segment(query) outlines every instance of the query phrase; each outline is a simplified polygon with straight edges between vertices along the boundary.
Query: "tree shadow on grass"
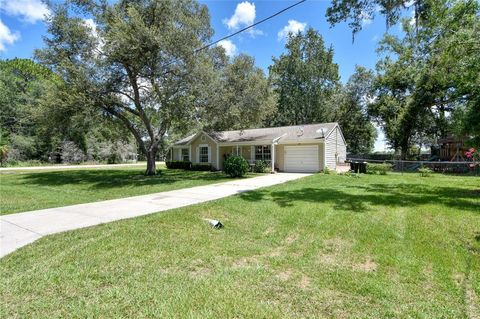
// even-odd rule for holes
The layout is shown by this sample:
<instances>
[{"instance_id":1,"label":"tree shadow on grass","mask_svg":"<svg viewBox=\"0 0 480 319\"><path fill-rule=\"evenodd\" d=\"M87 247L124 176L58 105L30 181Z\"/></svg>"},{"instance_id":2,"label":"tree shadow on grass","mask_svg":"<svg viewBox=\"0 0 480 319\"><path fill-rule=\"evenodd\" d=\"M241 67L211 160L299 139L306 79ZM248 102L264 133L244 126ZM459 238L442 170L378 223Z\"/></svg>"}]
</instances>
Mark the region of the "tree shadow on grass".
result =
<instances>
[{"instance_id":1,"label":"tree shadow on grass","mask_svg":"<svg viewBox=\"0 0 480 319\"><path fill-rule=\"evenodd\" d=\"M195 171L188 171L172 169L160 171L159 175L153 176L145 176L142 170L119 170L109 169L107 170L77 170L46 172L27 173L22 176L24 183L29 185L48 186L77 185L83 185L95 189L122 188L122 187L149 186L174 184L183 181L219 181L226 180L225 175L218 173ZM199 183L194 183L193 187Z\"/></svg>"},{"instance_id":2,"label":"tree shadow on grass","mask_svg":"<svg viewBox=\"0 0 480 319\"><path fill-rule=\"evenodd\" d=\"M449 187L431 187L423 185L411 184L385 185L379 184L363 185L358 185L344 186L347 190L331 188L304 188L288 191L275 191L261 190L240 194L241 198L248 201L270 200L282 207L288 207L296 205L298 203L331 203L334 209L357 212L367 212L370 206L382 206L394 208L401 207L409 207L430 204L436 204L472 212L480 214L480 201L475 201L476 196L473 190L463 188Z\"/></svg>"}]
</instances>

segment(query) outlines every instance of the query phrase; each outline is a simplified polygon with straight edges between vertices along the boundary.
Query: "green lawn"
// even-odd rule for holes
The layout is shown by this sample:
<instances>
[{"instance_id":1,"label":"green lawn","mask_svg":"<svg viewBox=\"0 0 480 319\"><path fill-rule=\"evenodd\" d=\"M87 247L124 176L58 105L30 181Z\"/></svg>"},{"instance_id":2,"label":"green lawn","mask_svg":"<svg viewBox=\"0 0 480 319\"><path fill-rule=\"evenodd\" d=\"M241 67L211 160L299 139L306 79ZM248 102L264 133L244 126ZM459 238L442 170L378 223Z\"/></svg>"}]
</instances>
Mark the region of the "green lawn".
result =
<instances>
[{"instance_id":1,"label":"green lawn","mask_svg":"<svg viewBox=\"0 0 480 319\"><path fill-rule=\"evenodd\" d=\"M435 175L424 179L415 174L353 177L319 174L286 184L185 208L46 237L0 260L0 317L27 318L39 317L58 318L67 317L88 318L348 318L480 318L480 178ZM220 219L226 227L220 230L212 229L200 219L206 217Z\"/></svg>"},{"instance_id":2,"label":"green lawn","mask_svg":"<svg viewBox=\"0 0 480 319\"><path fill-rule=\"evenodd\" d=\"M167 170L164 165L160 165L161 175L150 177L142 175L145 169L141 167L126 167L83 169L73 169L45 171L0 171L0 214L6 214L46 208L98 201L159 192L208 184L221 182L230 180L223 174L218 173L177 170Z\"/></svg>"}]
</instances>

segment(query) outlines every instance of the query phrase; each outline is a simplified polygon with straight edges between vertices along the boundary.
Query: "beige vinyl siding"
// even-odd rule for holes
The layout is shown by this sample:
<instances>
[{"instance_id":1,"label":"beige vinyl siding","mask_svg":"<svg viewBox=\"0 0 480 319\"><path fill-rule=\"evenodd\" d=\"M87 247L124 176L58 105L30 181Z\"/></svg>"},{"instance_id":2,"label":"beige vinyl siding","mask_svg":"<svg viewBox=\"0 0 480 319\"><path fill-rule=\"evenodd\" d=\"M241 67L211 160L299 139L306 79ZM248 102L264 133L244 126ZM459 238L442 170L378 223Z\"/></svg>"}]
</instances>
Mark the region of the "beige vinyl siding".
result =
<instances>
[{"instance_id":1,"label":"beige vinyl siding","mask_svg":"<svg viewBox=\"0 0 480 319\"><path fill-rule=\"evenodd\" d=\"M327 136L325 143L325 152L326 152L325 156L326 166L332 169L336 169L336 164L345 162L346 156L346 146L343 139L342 134L338 126Z\"/></svg>"},{"instance_id":2,"label":"beige vinyl siding","mask_svg":"<svg viewBox=\"0 0 480 319\"><path fill-rule=\"evenodd\" d=\"M324 144L322 143L306 143L304 144L280 144L275 146L275 168L279 170L280 171L284 171L285 169L284 158L285 150L285 146L307 145L318 145L319 154L318 159L319 157L319 169L322 170L324 166Z\"/></svg>"},{"instance_id":3,"label":"beige vinyl siding","mask_svg":"<svg viewBox=\"0 0 480 319\"><path fill-rule=\"evenodd\" d=\"M275 168L279 170L280 171L284 171L284 145L278 144L280 145L275 145Z\"/></svg>"},{"instance_id":4,"label":"beige vinyl siding","mask_svg":"<svg viewBox=\"0 0 480 319\"><path fill-rule=\"evenodd\" d=\"M200 145L207 145L209 148L210 155L210 159L209 163L215 168L218 169L217 162L217 144L209 137L204 133L202 133L195 139L191 142L191 161L194 163L198 163L199 161L198 153L198 149Z\"/></svg>"}]
</instances>

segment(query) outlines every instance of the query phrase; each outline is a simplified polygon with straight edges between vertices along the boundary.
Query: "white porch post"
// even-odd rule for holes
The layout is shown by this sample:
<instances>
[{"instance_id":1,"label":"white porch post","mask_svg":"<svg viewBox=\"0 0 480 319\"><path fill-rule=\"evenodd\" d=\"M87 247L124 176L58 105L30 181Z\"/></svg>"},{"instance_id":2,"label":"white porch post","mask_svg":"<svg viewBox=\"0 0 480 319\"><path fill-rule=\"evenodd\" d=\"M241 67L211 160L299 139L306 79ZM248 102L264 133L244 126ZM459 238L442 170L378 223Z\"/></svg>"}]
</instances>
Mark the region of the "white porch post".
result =
<instances>
[{"instance_id":1,"label":"white porch post","mask_svg":"<svg viewBox=\"0 0 480 319\"><path fill-rule=\"evenodd\" d=\"M272 143L271 148L271 173L274 174L275 172L274 168L275 156L275 145L276 144Z\"/></svg>"},{"instance_id":2,"label":"white porch post","mask_svg":"<svg viewBox=\"0 0 480 319\"><path fill-rule=\"evenodd\" d=\"M216 167L217 165L216 169L219 170L220 170L219 154L219 147L217 143L216 150Z\"/></svg>"}]
</instances>

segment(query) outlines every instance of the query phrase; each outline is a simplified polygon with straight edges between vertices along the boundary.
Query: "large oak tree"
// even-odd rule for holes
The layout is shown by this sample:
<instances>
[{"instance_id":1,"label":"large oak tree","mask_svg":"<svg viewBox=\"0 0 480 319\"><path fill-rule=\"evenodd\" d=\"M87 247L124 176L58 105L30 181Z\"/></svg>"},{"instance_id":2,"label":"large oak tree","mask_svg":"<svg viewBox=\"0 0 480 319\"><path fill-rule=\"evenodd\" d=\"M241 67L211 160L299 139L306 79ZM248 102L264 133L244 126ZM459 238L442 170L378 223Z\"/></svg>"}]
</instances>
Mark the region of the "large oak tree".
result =
<instances>
[{"instance_id":1,"label":"large oak tree","mask_svg":"<svg viewBox=\"0 0 480 319\"><path fill-rule=\"evenodd\" d=\"M122 123L133 135L140 149L147 159L147 175L156 174L155 160L160 144L170 128L194 120L195 100L195 83L201 83L207 75L205 65L211 64L208 50L194 52L209 40L212 33L207 7L192 0L172 1L165 0L137 1L122 0L112 4L105 1L84 0L49 5L52 13L47 22L49 35L45 38L46 48L36 51L36 57L64 79L65 102L74 107L99 109L104 115Z\"/></svg>"}]
</instances>

